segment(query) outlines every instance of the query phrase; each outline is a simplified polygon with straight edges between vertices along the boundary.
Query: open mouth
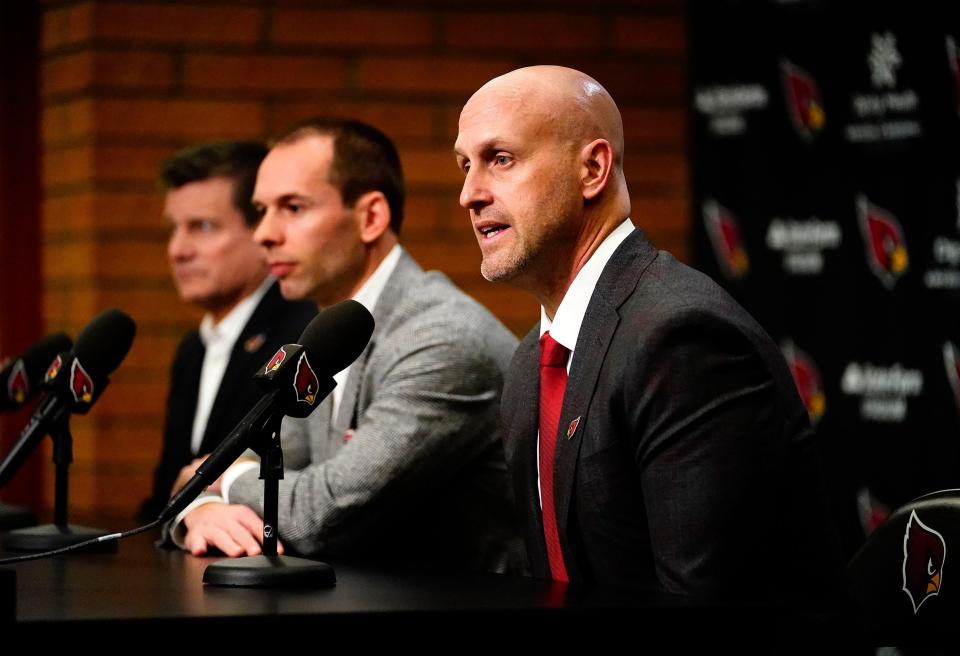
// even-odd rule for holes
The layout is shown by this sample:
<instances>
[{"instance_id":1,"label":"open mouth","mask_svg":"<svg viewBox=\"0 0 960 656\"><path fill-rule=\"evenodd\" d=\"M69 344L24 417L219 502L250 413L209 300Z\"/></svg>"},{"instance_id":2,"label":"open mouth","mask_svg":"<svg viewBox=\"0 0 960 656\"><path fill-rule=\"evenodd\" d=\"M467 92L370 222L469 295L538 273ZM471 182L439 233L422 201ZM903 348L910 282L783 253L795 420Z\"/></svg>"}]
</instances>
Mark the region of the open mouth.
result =
<instances>
[{"instance_id":1,"label":"open mouth","mask_svg":"<svg viewBox=\"0 0 960 656\"><path fill-rule=\"evenodd\" d=\"M482 235L484 240L491 239L502 232L508 230L510 226L503 224L489 224L478 228L478 230Z\"/></svg>"}]
</instances>

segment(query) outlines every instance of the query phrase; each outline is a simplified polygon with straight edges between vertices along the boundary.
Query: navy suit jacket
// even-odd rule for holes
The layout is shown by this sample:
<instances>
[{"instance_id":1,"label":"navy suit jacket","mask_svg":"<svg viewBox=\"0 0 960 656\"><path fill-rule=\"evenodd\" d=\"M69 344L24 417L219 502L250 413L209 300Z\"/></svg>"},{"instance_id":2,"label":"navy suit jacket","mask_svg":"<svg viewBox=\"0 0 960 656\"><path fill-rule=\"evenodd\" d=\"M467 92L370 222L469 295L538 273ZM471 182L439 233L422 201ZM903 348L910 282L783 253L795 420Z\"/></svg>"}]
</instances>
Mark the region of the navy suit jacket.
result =
<instances>
[{"instance_id":1,"label":"navy suit jacket","mask_svg":"<svg viewBox=\"0 0 960 656\"><path fill-rule=\"evenodd\" d=\"M576 343L557 434L554 492L560 542L570 580L645 587L675 593L737 598L794 596L800 585L819 597L818 585L839 586L842 562L833 530L826 522L823 491L813 457L807 416L778 348L755 321L712 280L653 247L638 229L619 246L603 271L590 302ZM511 364L503 395L505 449L523 522L533 575L549 579L538 489L537 458L539 328L535 327L521 344Z\"/></svg>"},{"instance_id":2,"label":"navy suit jacket","mask_svg":"<svg viewBox=\"0 0 960 656\"><path fill-rule=\"evenodd\" d=\"M274 283L263 297L235 343L218 392L213 403L198 455L193 455L190 446L205 348L196 329L184 336L178 348L172 365L165 420L162 452L155 471L152 495L143 504L139 514L143 520L154 519L168 500L171 488L180 470L198 456L210 453L236 425L262 396L262 392L253 380L253 375L274 353L282 344L295 343L308 323L318 312L313 303L285 301L281 295L278 283Z\"/></svg>"}]
</instances>

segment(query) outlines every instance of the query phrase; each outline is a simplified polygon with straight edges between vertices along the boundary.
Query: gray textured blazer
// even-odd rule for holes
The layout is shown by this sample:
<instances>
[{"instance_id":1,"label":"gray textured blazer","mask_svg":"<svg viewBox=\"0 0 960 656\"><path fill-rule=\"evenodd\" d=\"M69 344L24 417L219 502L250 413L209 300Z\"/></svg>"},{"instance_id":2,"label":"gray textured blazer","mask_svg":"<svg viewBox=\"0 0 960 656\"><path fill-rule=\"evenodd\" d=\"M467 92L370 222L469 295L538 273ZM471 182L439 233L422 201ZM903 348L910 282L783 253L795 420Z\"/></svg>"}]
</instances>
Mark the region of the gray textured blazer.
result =
<instances>
[{"instance_id":1,"label":"gray textured blazer","mask_svg":"<svg viewBox=\"0 0 960 656\"><path fill-rule=\"evenodd\" d=\"M500 440L499 405L504 373L517 343L515 337L485 309L437 272L425 273L404 251L374 309L376 325L370 343L350 370L336 417L331 417L329 396L307 419L286 418L281 428L286 470L279 491L279 537L286 545L301 553L404 563L427 568L515 571L524 558ZM247 504L262 514L262 485L255 470L242 475L230 489L230 502Z\"/></svg>"}]
</instances>

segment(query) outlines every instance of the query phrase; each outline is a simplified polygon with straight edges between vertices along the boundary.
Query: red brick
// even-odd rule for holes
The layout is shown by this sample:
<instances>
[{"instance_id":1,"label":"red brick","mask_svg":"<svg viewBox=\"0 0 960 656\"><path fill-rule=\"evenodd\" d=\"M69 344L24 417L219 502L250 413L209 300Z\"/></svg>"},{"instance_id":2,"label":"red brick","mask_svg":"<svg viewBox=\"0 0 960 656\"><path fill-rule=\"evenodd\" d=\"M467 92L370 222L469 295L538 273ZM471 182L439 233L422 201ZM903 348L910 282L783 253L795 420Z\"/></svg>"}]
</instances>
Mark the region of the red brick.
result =
<instances>
[{"instance_id":1,"label":"red brick","mask_svg":"<svg viewBox=\"0 0 960 656\"><path fill-rule=\"evenodd\" d=\"M157 136L204 140L224 138L247 138L256 136L261 132L263 123L262 109L259 103L247 102L185 100L166 101L158 100L103 100L96 102L93 108L96 134L107 136Z\"/></svg>"},{"instance_id":2,"label":"red brick","mask_svg":"<svg viewBox=\"0 0 960 656\"><path fill-rule=\"evenodd\" d=\"M428 149L410 148L402 149L400 153L405 177L408 185L423 184L435 185L440 184L449 185L453 188L459 189L463 183L463 175L457 167L451 144L449 148L434 148Z\"/></svg>"},{"instance_id":3,"label":"red brick","mask_svg":"<svg viewBox=\"0 0 960 656\"><path fill-rule=\"evenodd\" d=\"M595 14L557 12L549 13L509 12L487 13L471 13L451 12L444 22L444 41L450 48L481 48L485 51L492 48L498 52L536 50L546 51L591 49L603 46L603 20Z\"/></svg>"},{"instance_id":4,"label":"red brick","mask_svg":"<svg viewBox=\"0 0 960 656\"><path fill-rule=\"evenodd\" d=\"M638 226L645 229L656 227L661 228L686 230L689 226L689 200L684 196L676 197L632 197L631 202L632 207L631 217Z\"/></svg>"},{"instance_id":5,"label":"red brick","mask_svg":"<svg viewBox=\"0 0 960 656\"><path fill-rule=\"evenodd\" d=\"M455 93L464 101L485 82L518 66L516 61L505 59L445 58L394 58L372 57L359 62L359 79L361 87L368 89L413 92L411 91Z\"/></svg>"},{"instance_id":6,"label":"red brick","mask_svg":"<svg viewBox=\"0 0 960 656\"><path fill-rule=\"evenodd\" d=\"M686 50L686 31L685 22L682 16L666 17L644 16L633 16L618 18L614 23L614 32L613 45L617 48L623 50L675 55L682 55Z\"/></svg>"},{"instance_id":7,"label":"red brick","mask_svg":"<svg viewBox=\"0 0 960 656\"><path fill-rule=\"evenodd\" d=\"M402 229L402 235L434 235L440 223L439 210L440 204L432 194L424 194L412 193L407 196Z\"/></svg>"},{"instance_id":8,"label":"red brick","mask_svg":"<svg viewBox=\"0 0 960 656\"><path fill-rule=\"evenodd\" d=\"M660 103L669 101L677 103L678 108L684 102L686 90L686 69L681 61L668 59L660 60L651 60L635 58L625 56L614 60L596 60L582 59L558 62L582 70L599 81L620 105L626 104L629 99L645 102Z\"/></svg>"},{"instance_id":9,"label":"red brick","mask_svg":"<svg viewBox=\"0 0 960 656\"><path fill-rule=\"evenodd\" d=\"M287 56L259 56L189 55L186 60L184 72L184 84L189 89L241 90L250 91L309 91L342 89L346 83L346 62L343 58Z\"/></svg>"},{"instance_id":10,"label":"red brick","mask_svg":"<svg viewBox=\"0 0 960 656\"><path fill-rule=\"evenodd\" d=\"M397 142L406 139L424 139L436 136L435 131L435 120L436 110L429 104L402 103L335 101L318 100L313 102L301 102L279 103L273 108L268 125L269 134L276 134L298 121L314 115L332 115L359 120L375 126Z\"/></svg>"},{"instance_id":11,"label":"red brick","mask_svg":"<svg viewBox=\"0 0 960 656\"><path fill-rule=\"evenodd\" d=\"M680 106L668 108L650 108L626 106L622 105L620 107L628 149L630 144L647 144L670 145L680 149L684 148L687 140L686 112Z\"/></svg>"},{"instance_id":12,"label":"red brick","mask_svg":"<svg viewBox=\"0 0 960 656\"><path fill-rule=\"evenodd\" d=\"M144 43L189 43L252 44L259 41L263 12L259 9L250 8L190 6L167 4L100 3L95 5L93 16L93 37L139 44Z\"/></svg>"},{"instance_id":13,"label":"red brick","mask_svg":"<svg viewBox=\"0 0 960 656\"><path fill-rule=\"evenodd\" d=\"M93 177L93 149L89 146L71 147L44 151L42 158L43 170L43 186L47 187L65 184L72 184L90 181Z\"/></svg>"},{"instance_id":14,"label":"red brick","mask_svg":"<svg viewBox=\"0 0 960 656\"><path fill-rule=\"evenodd\" d=\"M46 237L92 229L118 229L141 228L155 229L161 225L162 198L160 193L140 192L101 191L96 193L88 192L61 197L50 197L45 200L43 209L44 233Z\"/></svg>"},{"instance_id":15,"label":"red brick","mask_svg":"<svg viewBox=\"0 0 960 656\"><path fill-rule=\"evenodd\" d=\"M44 11L42 18L41 34L42 50L47 51L89 39L93 31L93 6L91 2L58 9Z\"/></svg>"},{"instance_id":16,"label":"red brick","mask_svg":"<svg viewBox=\"0 0 960 656\"><path fill-rule=\"evenodd\" d=\"M416 240L411 239L406 241L405 245L414 256L423 268L439 270L450 276L466 274L471 275L479 275L481 256L480 250L475 240L469 232L465 232L463 237L453 236L441 243L434 239Z\"/></svg>"},{"instance_id":17,"label":"red brick","mask_svg":"<svg viewBox=\"0 0 960 656\"><path fill-rule=\"evenodd\" d=\"M95 146L87 144L62 148L47 149L43 154L44 176L44 185L50 187L68 183L117 182L140 182L152 184L157 180L159 164L173 152L170 147L142 146Z\"/></svg>"},{"instance_id":18,"label":"red brick","mask_svg":"<svg viewBox=\"0 0 960 656\"><path fill-rule=\"evenodd\" d=\"M274 42L280 44L307 44L313 46L337 46L410 47L427 46L434 43L434 28L431 16L424 12L383 10L310 10L280 9L274 15L270 38Z\"/></svg>"},{"instance_id":19,"label":"red brick","mask_svg":"<svg viewBox=\"0 0 960 656\"><path fill-rule=\"evenodd\" d=\"M173 57L164 53L85 51L47 59L43 64L41 79L43 95L48 96L62 93L88 90L92 88L151 89L169 89L173 83Z\"/></svg>"},{"instance_id":20,"label":"red brick","mask_svg":"<svg viewBox=\"0 0 960 656\"><path fill-rule=\"evenodd\" d=\"M686 186L688 178L688 163L686 158L683 154L664 153L634 152L628 149L625 154L624 169L628 182L637 182L643 184L674 185Z\"/></svg>"},{"instance_id":21,"label":"red brick","mask_svg":"<svg viewBox=\"0 0 960 656\"><path fill-rule=\"evenodd\" d=\"M89 100L77 100L64 103L45 106L42 112L41 123L42 139L44 144L48 145L79 140L89 136L93 131L94 122L93 115L93 103Z\"/></svg>"},{"instance_id":22,"label":"red brick","mask_svg":"<svg viewBox=\"0 0 960 656\"><path fill-rule=\"evenodd\" d=\"M467 293L487 308L518 337L524 336L539 319L539 305L533 296L523 291L504 283L491 283L478 276L469 280L457 280L459 286Z\"/></svg>"}]
</instances>

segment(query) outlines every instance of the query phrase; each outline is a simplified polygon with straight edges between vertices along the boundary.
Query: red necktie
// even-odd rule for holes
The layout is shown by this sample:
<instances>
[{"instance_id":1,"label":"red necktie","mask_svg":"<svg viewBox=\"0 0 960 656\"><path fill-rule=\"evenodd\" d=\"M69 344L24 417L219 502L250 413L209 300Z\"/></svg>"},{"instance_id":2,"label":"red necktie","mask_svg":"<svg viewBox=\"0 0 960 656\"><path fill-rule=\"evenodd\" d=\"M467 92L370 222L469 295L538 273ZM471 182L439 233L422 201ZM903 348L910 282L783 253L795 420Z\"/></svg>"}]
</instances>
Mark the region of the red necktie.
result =
<instances>
[{"instance_id":1,"label":"red necktie","mask_svg":"<svg viewBox=\"0 0 960 656\"><path fill-rule=\"evenodd\" d=\"M539 445L539 470L540 492L544 532L551 575L554 580L569 581L560 545L554 505L553 485L556 438L567 379L566 364L569 350L554 340L546 331L540 339L541 352L540 363Z\"/></svg>"}]
</instances>

